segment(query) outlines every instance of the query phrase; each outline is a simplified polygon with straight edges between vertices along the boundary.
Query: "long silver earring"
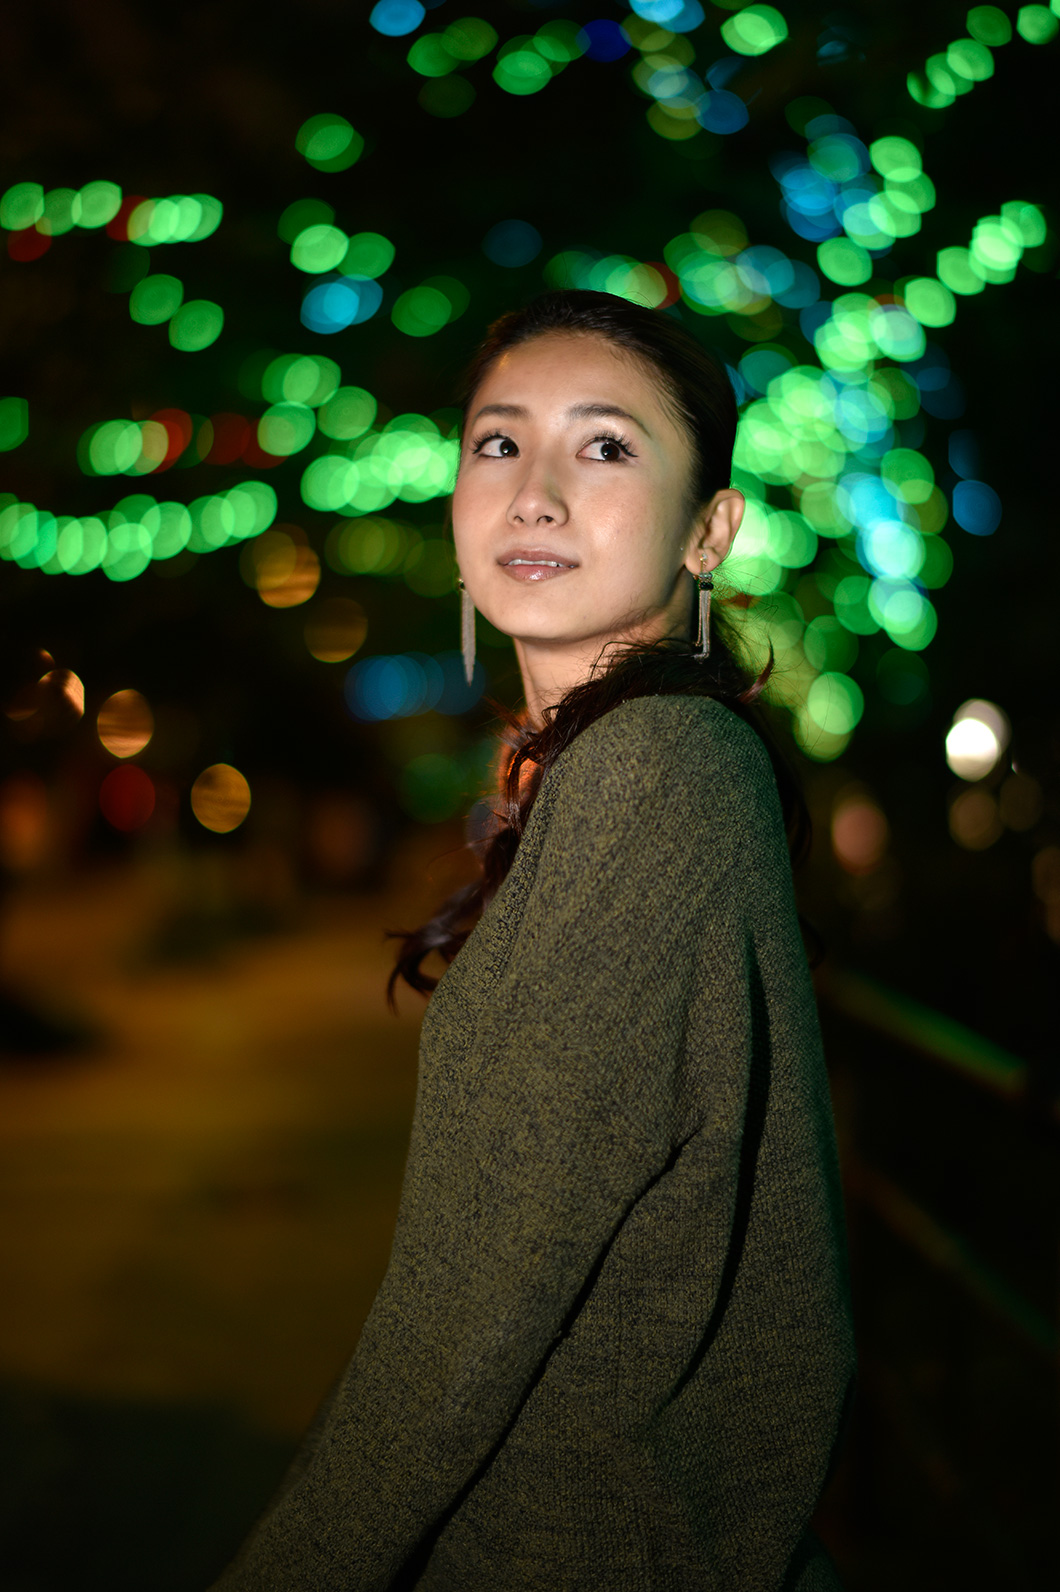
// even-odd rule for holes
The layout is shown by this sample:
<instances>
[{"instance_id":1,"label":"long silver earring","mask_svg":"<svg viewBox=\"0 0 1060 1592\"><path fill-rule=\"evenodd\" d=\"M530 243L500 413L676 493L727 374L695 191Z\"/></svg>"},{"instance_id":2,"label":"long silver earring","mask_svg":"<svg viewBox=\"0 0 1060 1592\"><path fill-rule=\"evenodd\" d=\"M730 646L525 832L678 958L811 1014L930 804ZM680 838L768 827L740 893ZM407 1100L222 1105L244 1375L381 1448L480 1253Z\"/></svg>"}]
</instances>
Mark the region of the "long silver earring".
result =
<instances>
[{"instance_id":1,"label":"long silver earring","mask_svg":"<svg viewBox=\"0 0 1060 1592\"><path fill-rule=\"evenodd\" d=\"M710 618L711 596L714 585L712 575L705 569L705 554L701 554L701 572L697 578L698 596L699 627L696 643L698 650L694 655L699 661L708 658L710 654Z\"/></svg>"},{"instance_id":2,"label":"long silver earring","mask_svg":"<svg viewBox=\"0 0 1060 1592\"><path fill-rule=\"evenodd\" d=\"M461 595L461 627L462 649L465 675L468 686L472 683L475 665L475 607L462 578L458 578L458 585Z\"/></svg>"}]
</instances>

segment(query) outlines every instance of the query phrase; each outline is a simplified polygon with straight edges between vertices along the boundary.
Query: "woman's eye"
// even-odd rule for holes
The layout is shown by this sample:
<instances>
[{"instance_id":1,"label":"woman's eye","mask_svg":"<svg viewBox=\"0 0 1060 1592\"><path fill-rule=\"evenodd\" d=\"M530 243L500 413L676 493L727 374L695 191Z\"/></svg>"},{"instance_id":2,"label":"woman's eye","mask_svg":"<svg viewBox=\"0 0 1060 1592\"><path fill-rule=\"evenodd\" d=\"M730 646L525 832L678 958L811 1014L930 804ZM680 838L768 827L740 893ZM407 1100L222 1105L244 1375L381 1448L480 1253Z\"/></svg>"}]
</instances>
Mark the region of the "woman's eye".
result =
<instances>
[{"instance_id":1,"label":"woman's eye","mask_svg":"<svg viewBox=\"0 0 1060 1592\"><path fill-rule=\"evenodd\" d=\"M474 452L489 457L514 457L518 455L518 448L512 439L508 436L496 435L483 439L476 447Z\"/></svg>"},{"instance_id":2,"label":"woman's eye","mask_svg":"<svg viewBox=\"0 0 1060 1592\"><path fill-rule=\"evenodd\" d=\"M629 452L616 438L596 438L582 450L581 456L600 462L617 462L629 456Z\"/></svg>"}]
</instances>

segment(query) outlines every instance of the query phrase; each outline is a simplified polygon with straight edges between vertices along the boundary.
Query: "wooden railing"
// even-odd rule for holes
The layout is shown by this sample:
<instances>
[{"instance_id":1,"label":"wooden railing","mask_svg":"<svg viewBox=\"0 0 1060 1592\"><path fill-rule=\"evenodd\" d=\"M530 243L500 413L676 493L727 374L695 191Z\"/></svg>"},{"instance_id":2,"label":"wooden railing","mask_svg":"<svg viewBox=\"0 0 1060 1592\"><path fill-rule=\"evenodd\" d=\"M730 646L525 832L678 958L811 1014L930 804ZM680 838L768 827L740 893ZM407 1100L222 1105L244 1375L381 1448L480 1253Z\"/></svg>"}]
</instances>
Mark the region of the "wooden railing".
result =
<instances>
[{"instance_id":1,"label":"wooden railing","mask_svg":"<svg viewBox=\"0 0 1060 1592\"><path fill-rule=\"evenodd\" d=\"M859 1389L850 1441L818 1522L850 1592L932 1592L1007 1587L1029 1592L1051 1585L1056 1566L1052 1523L1056 1473L1057 1284L1060 1253L1060 1115L1055 1101L1040 1100L1028 1062L948 1017L856 972L832 969L819 975L818 991L845 1187L859 1358Z\"/></svg>"}]
</instances>

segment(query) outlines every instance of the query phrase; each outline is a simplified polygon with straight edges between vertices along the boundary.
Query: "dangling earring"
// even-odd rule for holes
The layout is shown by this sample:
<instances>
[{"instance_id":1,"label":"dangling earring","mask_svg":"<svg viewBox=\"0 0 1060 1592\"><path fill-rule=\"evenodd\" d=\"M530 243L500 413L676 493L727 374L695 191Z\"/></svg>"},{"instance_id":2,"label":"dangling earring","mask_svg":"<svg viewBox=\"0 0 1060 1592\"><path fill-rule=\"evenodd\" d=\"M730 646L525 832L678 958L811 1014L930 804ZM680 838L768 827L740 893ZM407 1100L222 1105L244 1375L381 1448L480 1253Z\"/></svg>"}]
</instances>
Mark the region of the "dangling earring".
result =
<instances>
[{"instance_id":1,"label":"dangling earring","mask_svg":"<svg viewBox=\"0 0 1060 1592\"><path fill-rule=\"evenodd\" d=\"M462 648L465 675L468 686L472 683L475 665L475 607L462 578L458 578L458 585L461 595L461 626Z\"/></svg>"},{"instance_id":2,"label":"dangling earring","mask_svg":"<svg viewBox=\"0 0 1060 1592\"><path fill-rule=\"evenodd\" d=\"M711 595L713 588L713 577L705 567L705 554L701 553L701 572L697 578L699 615L699 626L696 644L699 649L694 655L697 660L704 660L710 656L710 617Z\"/></svg>"}]
</instances>

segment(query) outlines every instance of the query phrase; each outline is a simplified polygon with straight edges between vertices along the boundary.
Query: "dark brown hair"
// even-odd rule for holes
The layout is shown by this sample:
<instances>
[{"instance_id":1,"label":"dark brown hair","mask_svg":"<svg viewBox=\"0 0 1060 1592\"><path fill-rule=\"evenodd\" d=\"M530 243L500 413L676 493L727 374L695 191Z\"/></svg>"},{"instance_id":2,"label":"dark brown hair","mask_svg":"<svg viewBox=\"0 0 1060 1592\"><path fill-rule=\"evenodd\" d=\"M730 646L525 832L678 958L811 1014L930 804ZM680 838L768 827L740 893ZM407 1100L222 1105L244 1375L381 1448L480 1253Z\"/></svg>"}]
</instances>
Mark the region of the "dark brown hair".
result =
<instances>
[{"instance_id":1,"label":"dark brown hair","mask_svg":"<svg viewBox=\"0 0 1060 1592\"><path fill-rule=\"evenodd\" d=\"M403 941L387 986L391 1007L399 978L424 994L434 989L438 981L421 968L431 951L452 962L509 871L544 774L578 734L620 702L647 695L696 695L720 699L754 727L766 746L774 768L790 846L796 861L809 849L810 821L798 782L755 705L772 669L772 657L756 679L738 662L726 623L713 606L709 660L694 657L695 583L690 575L688 640L672 638L614 646L608 665L571 689L543 714L544 724L536 730L527 718L490 702L502 721L497 771L500 805L482 838L468 842L478 861L478 877L448 898L432 918L416 931L387 931ZM659 381L667 406L688 437L693 462L686 494L689 517L729 483L738 412L726 373L677 319L606 293L573 290L548 293L496 321L468 368L461 398L465 422L473 397L502 352L550 332L600 336L653 372Z\"/></svg>"}]
</instances>

